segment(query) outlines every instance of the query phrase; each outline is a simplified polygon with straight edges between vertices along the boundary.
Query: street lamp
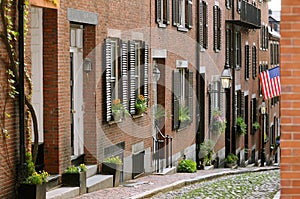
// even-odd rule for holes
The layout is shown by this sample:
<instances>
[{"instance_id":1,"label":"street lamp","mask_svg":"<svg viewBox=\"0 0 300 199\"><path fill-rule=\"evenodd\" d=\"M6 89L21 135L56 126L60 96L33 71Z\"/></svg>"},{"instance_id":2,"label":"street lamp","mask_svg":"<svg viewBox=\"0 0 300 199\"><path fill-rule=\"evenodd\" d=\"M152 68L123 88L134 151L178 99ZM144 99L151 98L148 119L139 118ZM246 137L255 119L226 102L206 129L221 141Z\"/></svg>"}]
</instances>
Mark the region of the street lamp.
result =
<instances>
[{"instance_id":1,"label":"street lamp","mask_svg":"<svg viewBox=\"0 0 300 199\"><path fill-rule=\"evenodd\" d=\"M265 124L266 107L266 105L264 101L263 100L261 107L261 113L263 117L262 126L261 145L262 143L261 156L261 167L265 166L264 165L265 159L265 155L264 140Z\"/></svg>"},{"instance_id":2,"label":"street lamp","mask_svg":"<svg viewBox=\"0 0 300 199\"><path fill-rule=\"evenodd\" d=\"M220 79L221 79L221 84L223 89L229 89L231 87L231 83L232 77L230 68L225 68L222 72Z\"/></svg>"},{"instance_id":3,"label":"street lamp","mask_svg":"<svg viewBox=\"0 0 300 199\"><path fill-rule=\"evenodd\" d=\"M226 97L226 121L225 140L225 155L227 158L227 156L230 152L230 117L231 113L230 104L230 90L232 78L231 72L230 68L225 68L222 72L220 79L221 79L221 83L222 87L225 91Z\"/></svg>"}]
</instances>

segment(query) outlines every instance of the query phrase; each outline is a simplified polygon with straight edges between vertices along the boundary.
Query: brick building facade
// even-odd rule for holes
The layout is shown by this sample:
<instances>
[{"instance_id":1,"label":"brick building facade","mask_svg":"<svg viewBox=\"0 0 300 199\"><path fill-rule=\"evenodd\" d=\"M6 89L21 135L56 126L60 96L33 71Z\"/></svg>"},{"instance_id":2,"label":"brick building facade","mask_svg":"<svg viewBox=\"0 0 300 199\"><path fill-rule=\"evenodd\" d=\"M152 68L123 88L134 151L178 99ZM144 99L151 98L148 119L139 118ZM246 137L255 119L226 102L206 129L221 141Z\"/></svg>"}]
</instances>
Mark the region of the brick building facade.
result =
<instances>
[{"instance_id":1,"label":"brick building facade","mask_svg":"<svg viewBox=\"0 0 300 199\"><path fill-rule=\"evenodd\" d=\"M157 145L155 139L167 138L165 141L172 141L172 160L166 155L161 155L162 165L166 166L171 161L176 166L180 159L187 158L196 160L199 167L202 160L200 143L208 139L214 142L215 157L219 160L216 165L223 166L226 155L233 153L238 154L240 166L257 162L260 158L262 130L253 130L252 125L255 122L263 123L259 110L263 100L259 92L259 72L266 69L269 63L268 38L268 12L267 1L229 1L200 0L114 1L97 0L93 1L60 1L59 6L50 8L41 1L31 1L29 34L27 40L31 47L26 51L33 82L33 102L38 114L40 130L39 142L44 154L41 165L52 174L61 174L69 165L81 163L100 165L106 157L118 156L124 161L121 180L128 180L142 173L151 173L157 169L155 160L157 149L166 150L167 142ZM215 110L228 120L225 133L219 134L214 132L213 119ZM231 88L225 90L221 88L220 77L224 68L231 71L233 78ZM18 135L12 135L9 140L9 152L14 159L12 162L17 162ZM148 110L142 114L138 113L135 104L140 94L146 99ZM238 136L236 123L237 117L242 117L247 125L246 134ZM278 116L278 105L267 104L271 117ZM1 189L0 196L11 193L13 183L5 183L6 188ZM115 105L119 102L126 111L120 117L116 115ZM247 9L253 9L251 15L245 15ZM1 56L6 58L5 51L0 49ZM163 113L159 117L156 107ZM15 180L13 171L9 178ZM16 123L9 128L18 128ZM159 72L159 80L154 79Z\"/></svg>"},{"instance_id":2,"label":"brick building facade","mask_svg":"<svg viewBox=\"0 0 300 199\"><path fill-rule=\"evenodd\" d=\"M297 1L281 0L281 23L280 27L281 39L281 82L282 86L281 105L281 140L280 144L281 148L281 198L300 198L300 192L299 181L300 175L299 168L299 126L298 122L299 114L298 107L299 109L298 99L299 95L298 90L298 77L299 63L298 59L299 55L298 49L299 29L297 25L299 20L299 14L298 10L300 5L300 2Z\"/></svg>"}]
</instances>

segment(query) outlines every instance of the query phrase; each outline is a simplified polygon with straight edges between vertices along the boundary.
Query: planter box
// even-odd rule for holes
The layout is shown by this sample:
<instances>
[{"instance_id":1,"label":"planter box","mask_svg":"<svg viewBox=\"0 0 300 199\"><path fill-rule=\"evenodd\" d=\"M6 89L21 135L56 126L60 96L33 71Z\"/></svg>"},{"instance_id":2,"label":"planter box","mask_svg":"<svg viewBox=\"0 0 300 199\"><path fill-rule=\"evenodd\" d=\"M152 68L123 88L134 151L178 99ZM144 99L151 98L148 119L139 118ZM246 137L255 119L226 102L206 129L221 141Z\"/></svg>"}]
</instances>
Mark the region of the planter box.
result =
<instances>
[{"instance_id":1,"label":"planter box","mask_svg":"<svg viewBox=\"0 0 300 199\"><path fill-rule=\"evenodd\" d=\"M46 199L46 186L44 183L40 185L24 184L20 184L18 195L18 197L19 199L23 198L30 199Z\"/></svg>"},{"instance_id":2,"label":"planter box","mask_svg":"<svg viewBox=\"0 0 300 199\"><path fill-rule=\"evenodd\" d=\"M120 177L120 173L121 165L112 163L102 163L102 169L101 173L104 174L109 175L113 175L113 185L114 187L119 186Z\"/></svg>"},{"instance_id":3,"label":"planter box","mask_svg":"<svg viewBox=\"0 0 300 199\"><path fill-rule=\"evenodd\" d=\"M232 168L232 169L236 167L237 167L237 163L235 162L233 163L225 163L225 167L228 168Z\"/></svg>"},{"instance_id":4,"label":"planter box","mask_svg":"<svg viewBox=\"0 0 300 199\"><path fill-rule=\"evenodd\" d=\"M82 194L86 193L86 172L81 172L79 173L63 173L62 176L62 182L63 186L68 187L80 187L79 192L80 190L80 194Z\"/></svg>"}]
</instances>

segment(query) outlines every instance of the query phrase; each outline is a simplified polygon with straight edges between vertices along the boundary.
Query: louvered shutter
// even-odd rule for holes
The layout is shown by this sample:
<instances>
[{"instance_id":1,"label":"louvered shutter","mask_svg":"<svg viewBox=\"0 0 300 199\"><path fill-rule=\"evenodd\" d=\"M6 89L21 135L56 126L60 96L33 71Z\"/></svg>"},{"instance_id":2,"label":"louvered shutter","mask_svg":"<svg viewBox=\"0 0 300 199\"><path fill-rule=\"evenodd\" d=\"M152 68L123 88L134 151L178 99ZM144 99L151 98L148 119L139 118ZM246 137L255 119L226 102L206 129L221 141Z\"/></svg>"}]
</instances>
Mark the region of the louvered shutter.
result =
<instances>
[{"instance_id":1,"label":"louvered shutter","mask_svg":"<svg viewBox=\"0 0 300 199\"><path fill-rule=\"evenodd\" d=\"M213 45L214 51L217 51L218 49L217 43L218 37L218 21L217 23L218 13L217 7L215 4L213 7Z\"/></svg>"},{"instance_id":2,"label":"louvered shutter","mask_svg":"<svg viewBox=\"0 0 300 199\"><path fill-rule=\"evenodd\" d=\"M204 27L205 29L203 33L204 35L204 39L203 43L204 42L203 46L206 50L208 47L208 7L206 2L203 2L203 7L204 5L203 9L204 15L203 14L204 20Z\"/></svg>"},{"instance_id":3,"label":"louvered shutter","mask_svg":"<svg viewBox=\"0 0 300 199\"><path fill-rule=\"evenodd\" d=\"M217 49L220 50L221 50L221 23L222 25L221 21L222 17L221 12L221 10L218 6L217 9L217 14L218 12L217 21L217 29L218 27L217 32Z\"/></svg>"},{"instance_id":4,"label":"louvered shutter","mask_svg":"<svg viewBox=\"0 0 300 199\"><path fill-rule=\"evenodd\" d=\"M162 0L156 0L156 22L159 23L162 21L161 10L162 7L160 6L162 6L161 1Z\"/></svg>"},{"instance_id":5,"label":"louvered shutter","mask_svg":"<svg viewBox=\"0 0 300 199\"><path fill-rule=\"evenodd\" d=\"M128 69L127 65L128 61L128 46L127 42L123 41L121 41L121 47L120 51L121 57L121 70L122 78L121 76L122 82L122 100L122 104L125 109L128 110L129 106L128 97Z\"/></svg>"},{"instance_id":6,"label":"louvered shutter","mask_svg":"<svg viewBox=\"0 0 300 199\"><path fill-rule=\"evenodd\" d=\"M241 96L240 94L241 100L240 98L241 102L241 117L244 118L245 118L245 101L244 92L241 92Z\"/></svg>"},{"instance_id":7,"label":"louvered shutter","mask_svg":"<svg viewBox=\"0 0 300 199\"><path fill-rule=\"evenodd\" d=\"M111 80L112 62L112 52L111 41L108 39L106 39L105 42L105 74L106 80L105 84L106 88L106 121L111 121L112 119L112 95Z\"/></svg>"},{"instance_id":8,"label":"louvered shutter","mask_svg":"<svg viewBox=\"0 0 300 199\"><path fill-rule=\"evenodd\" d=\"M143 94L145 99L148 99L149 95L148 97L148 82L149 74L148 76L149 60L149 45L144 43L144 60L143 81L144 85L143 86Z\"/></svg>"},{"instance_id":9,"label":"louvered shutter","mask_svg":"<svg viewBox=\"0 0 300 199\"><path fill-rule=\"evenodd\" d=\"M178 26L179 24L179 0L172 0L172 16L173 26Z\"/></svg>"},{"instance_id":10,"label":"louvered shutter","mask_svg":"<svg viewBox=\"0 0 300 199\"><path fill-rule=\"evenodd\" d=\"M253 46L252 49L252 76L254 80L257 76L257 59L256 50L256 46Z\"/></svg>"},{"instance_id":11,"label":"louvered shutter","mask_svg":"<svg viewBox=\"0 0 300 199\"><path fill-rule=\"evenodd\" d=\"M245 80L248 80L249 79L250 63L250 52L249 45L245 45Z\"/></svg>"},{"instance_id":12,"label":"louvered shutter","mask_svg":"<svg viewBox=\"0 0 300 199\"><path fill-rule=\"evenodd\" d=\"M239 116L239 107L238 104L239 106L238 99L239 99L238 96L238 92L235 92L234 105L234 121L236 121L238 116Z\"/></svg>"},{"instance_id":13,"label":"louvered shutter","mask_svg":"<svg viewBox=\"0 0 300 199\"><path fill-rule=\"evenodd\" d=\"M136 55L135 42L131 41L129 43L129 61L130 79L130 93L129 91L130 96L129 109L130 114L134 114L133 115L137 112L135 110L136 94L136 75L135 77L136 71L135 73L136 67Z\"/></svg>"},{"instance_id":14,"label":"louvered shutter","mask_svg":"<svg viewBox=\"0 0 300 199\"><path fill-rule=\"evenodd\" d=\"M170 5L169 0L164 0L164 9L163 13L164 17L164 21L162 21L166 24L170 24Z\"/></svg>"},{"instance_id":15,"label":"louvered shutter","mask_svg":"<svg viewBox=\"0 0 300 199\"><path fill-rule=\"evenodd\" d=\"M198 41L200 46L203 47L204 47L203 44L203 1L201 1L199 2L198 13L198 21L199 25L198 26Z\"/></svg>"},{"instance_id":16,"label":"louvered shutter","mask_svg":"<svg viewBox=\"0 0 300 199\"><path fill-rule=\"evenodd\" d=\"M179 100L181 95L180 90L180 77L181 79L180 72L178 70L174 70L176 71L173 71L173 129L175 130L179 128L179 105L180 107Z\"/></svg>"},{"instance_id":17,"label":"louvered shutter","mask_svg":"<svg viewBox=\"0 0 300 199\"><path fill-rule=\"evenodd\" d=\"M188 73L188 88L189 86L188 93L188 106L189 110L190 122L194 121L193 120L193 73L194 72L190 71Z\"/></svg>"},{"instance_id":18,"label":"louvered shutter","mask_svg":"<svg viewBox=\"0 0 300 199\"><path fill-rule=\"evenodd\" d=\"M226 44L226 49L225 58L226 62L225 60L226 65L230 65L230 60L229 62L230 58L229 60L230 54L230 36L231 38L230 33L230 29L226 29L226 42L225 46Z\"/></svg>"},{"instance_id":19,"label":"louvered shutter","mask_svg":"<svg viewBox=\"0 0 300 199\"><path fill-rule=\"evenodd\" d=\"M192 0L186 0L186 5L185 3L186 9L186 13L185 11L186 16L185 17L186 23L186 27L190 29L192 28Z\"/></svg>"}]
</instances>

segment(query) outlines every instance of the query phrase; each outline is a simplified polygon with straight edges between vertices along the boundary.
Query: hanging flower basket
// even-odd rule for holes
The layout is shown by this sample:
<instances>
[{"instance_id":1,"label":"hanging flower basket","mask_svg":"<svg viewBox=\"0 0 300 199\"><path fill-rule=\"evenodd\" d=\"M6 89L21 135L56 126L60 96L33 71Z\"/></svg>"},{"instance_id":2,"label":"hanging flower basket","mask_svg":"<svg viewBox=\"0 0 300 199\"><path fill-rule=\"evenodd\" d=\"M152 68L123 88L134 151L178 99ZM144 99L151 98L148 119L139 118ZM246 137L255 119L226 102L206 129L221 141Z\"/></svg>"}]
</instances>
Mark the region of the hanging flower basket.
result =
<instances>
[{"instance_id":1,"label":"hanging flower basket","mask_svg":"<svg viewBox=\"0 0 300 199\"><path fill-rule=\"evenodd\" d=\"M213 111L212 128L212 132L217 135L219 135L225 132L226 126L226 119L222 116L222 112L219 110L215 110Z\"/></svg>"}]
</instances>

